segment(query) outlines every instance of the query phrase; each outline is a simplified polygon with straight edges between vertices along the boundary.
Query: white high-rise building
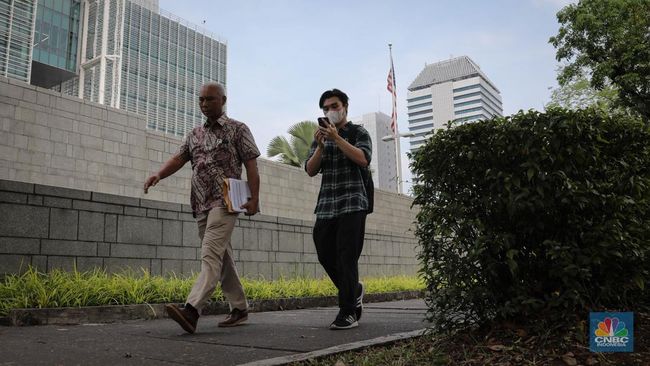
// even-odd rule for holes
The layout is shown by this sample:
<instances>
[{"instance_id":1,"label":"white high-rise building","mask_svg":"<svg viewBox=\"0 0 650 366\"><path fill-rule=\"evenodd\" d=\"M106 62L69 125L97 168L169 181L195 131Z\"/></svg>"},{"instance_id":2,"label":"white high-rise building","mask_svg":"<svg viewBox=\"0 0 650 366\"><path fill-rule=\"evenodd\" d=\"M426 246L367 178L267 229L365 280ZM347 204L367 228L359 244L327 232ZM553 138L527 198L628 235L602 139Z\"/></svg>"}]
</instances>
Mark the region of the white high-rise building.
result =
<instances>
[{"instance_id":1,"label":"white high-rise building","mask_svg":"<svg viewBox=\"0 0 650 366\"><path fill-rule=\"evenodd\" d=\"M444 128L449 121L457 123L466 123L482 119L486 119L503 115L502 101L499 90L487 77L476 63L467 56L462 56L428 65L424 68L408 88L407 100L409 131L416 134L410 140L410 150L414 151L421 147L430 134L437 129Z\"/></svg>"},{"instance_id":2,"label":"white high-rise building","mask_svg":"<svg viewBox=\"0 0 650 366\"><path fill-rule=\"evenodd\" d=\"M350 119L351 123L361 125L369 132L372 142L372 154L370 166L373 176L373 180L376 188L386 191L397 192L396 156L395 147L395 140L389 141L382 141L382 137L392 135L390 126L391 122L391 117L381 112L374 112L365 114Z\"/></svg>"}]
</instances>

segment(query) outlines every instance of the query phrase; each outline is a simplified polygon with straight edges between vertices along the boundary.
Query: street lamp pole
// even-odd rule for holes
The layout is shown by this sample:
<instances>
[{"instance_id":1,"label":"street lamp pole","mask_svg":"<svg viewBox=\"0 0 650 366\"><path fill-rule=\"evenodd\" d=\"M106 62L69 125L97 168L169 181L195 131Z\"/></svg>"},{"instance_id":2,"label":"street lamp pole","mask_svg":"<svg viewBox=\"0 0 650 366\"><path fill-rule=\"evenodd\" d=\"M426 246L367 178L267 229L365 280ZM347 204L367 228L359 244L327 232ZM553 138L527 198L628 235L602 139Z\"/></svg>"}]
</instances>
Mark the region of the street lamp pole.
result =
<instances>
[{"instance_id":1,"label":"street lamp pole","mask_svg":"<svg viewBox=\"0 0 650 366\"><path fill-rule=\"evenodd\" d=\"M411 132L404 133L400 133L396 130L395 135L388 135L381 138L382 141L388 141L393 140L395 141L396 161L397 170L396 174L397 186L397 190L399 194L403 193L403 184L402 186L403 181L401 178L401 163L400 140L401 137L412 137L416 135Z\"/></svg>"},{"instance_id":2,"label":"street lamp pole","mask_svg":"<svg viewBox=\"0 0 650 366\"><path fill-rule=\"evenodd\" d=\"M396 131L396 135L394 141L395 141L396 161L397 169L397 173L396 177L397 181L398 194L402 194L403 192L401 174L401 165L400 140L399 135Z\"/></svg>"}]
</instances>

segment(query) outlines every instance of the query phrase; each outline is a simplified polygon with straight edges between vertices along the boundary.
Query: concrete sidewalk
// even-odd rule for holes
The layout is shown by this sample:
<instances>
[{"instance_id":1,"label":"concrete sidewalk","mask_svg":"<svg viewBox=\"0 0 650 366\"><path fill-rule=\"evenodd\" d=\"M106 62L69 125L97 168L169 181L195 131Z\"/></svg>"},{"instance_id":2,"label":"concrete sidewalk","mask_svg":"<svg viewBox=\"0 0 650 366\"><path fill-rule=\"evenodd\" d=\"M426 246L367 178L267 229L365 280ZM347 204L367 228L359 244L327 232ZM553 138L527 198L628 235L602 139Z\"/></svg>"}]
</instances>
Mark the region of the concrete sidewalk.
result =
<instances>
[{"instance_id":1,"label":"concrete sidewalk","mask_svg":"<svg viewBox=\"0 0 650 366\"><path fill-rule=\"evenodd\" d=\"M329 331L328 327L339 309L333 307L286 311L250 313L247 325L231 328L217 328L217 322L225 316L201 316L196 334L185 334L177 324L169 319L134 321L116 324L95 324L72 326L0 327L0 365L219 365L237 365L258 361L262 364L278 364L283 360L261 361L286 356L296 356L300 354L417 330L425 328L429 324L423 321L426 310L423 300L405 300L364 305L364 312L358 328L341 331Z\"/></svg>"}]
</instances>

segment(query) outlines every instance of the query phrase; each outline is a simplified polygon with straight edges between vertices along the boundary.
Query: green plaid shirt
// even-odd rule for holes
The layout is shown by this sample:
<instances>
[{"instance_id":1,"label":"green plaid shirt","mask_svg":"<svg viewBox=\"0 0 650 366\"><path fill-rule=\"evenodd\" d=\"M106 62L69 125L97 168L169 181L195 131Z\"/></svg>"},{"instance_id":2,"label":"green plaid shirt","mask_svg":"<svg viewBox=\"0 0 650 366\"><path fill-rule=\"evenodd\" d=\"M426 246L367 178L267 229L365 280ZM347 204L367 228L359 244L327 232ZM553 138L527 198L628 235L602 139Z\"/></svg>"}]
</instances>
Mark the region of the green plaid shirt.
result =
<instances>
[{"instance_id":1,"label":"green plaid shirt","mask_svg":"<svg viewBox=\"0 0 650 366\"><path fill-rule=\"evenodd\" d=\"M368 210L368 201L365 194L365 190L359 166L346 157L333 141L326 140L319 172L322 174L321 184L316 207L314 211L318 219L331 219L349 213ZM372 149L372 142L366 129L361 126L349 122L339 131L339 135L349 142L349 136L352 128L357 128L356 139L354 146L361 149L369 163L371 159ZM313 140L307 161L313 156L317 146L317 142Z\"/></svg>"}]
</instances>

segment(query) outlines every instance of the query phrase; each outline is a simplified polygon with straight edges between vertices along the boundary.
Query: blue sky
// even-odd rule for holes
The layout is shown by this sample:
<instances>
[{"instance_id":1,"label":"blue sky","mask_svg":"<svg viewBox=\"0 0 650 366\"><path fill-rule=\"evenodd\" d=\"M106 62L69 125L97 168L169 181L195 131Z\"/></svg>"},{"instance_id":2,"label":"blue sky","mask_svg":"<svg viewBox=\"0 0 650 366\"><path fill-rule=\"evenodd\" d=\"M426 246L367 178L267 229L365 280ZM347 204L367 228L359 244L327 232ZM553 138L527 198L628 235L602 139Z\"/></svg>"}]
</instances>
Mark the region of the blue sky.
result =
<instances>
[{"instance_id":1,"label":"blue sky","mask_svg":"<svg viewBox=\"0 0 650 366\"><path fill-rule=\"evenodd\" d=\"M505 115L524 109L542 109L550 94L549 87L557 86L555 51L547 40L558 31L556 13L571 0L443 0L379 0L375 1L245 0L228 1L208 0L160 0L162 9L203 27L226 41L228 45L227 83L229 115L249 125L264 156L269 142L274 136L285 135L290 125L306 119L313 120L322 113L318 108L318 98L324 90L336 87L346 92L350 98L349 116L378 111L390 114L391 108L390 94L386 89L386 79L389 68L388 43L392 43L397 85L398 107L398 123L402 131L407 131L406 104L407 88L426 64L466 54L475 61L501 91ZM404 179L409 179L405 153L408 149L408 139L402 139Z\"/></svg>"}]
</instances>

